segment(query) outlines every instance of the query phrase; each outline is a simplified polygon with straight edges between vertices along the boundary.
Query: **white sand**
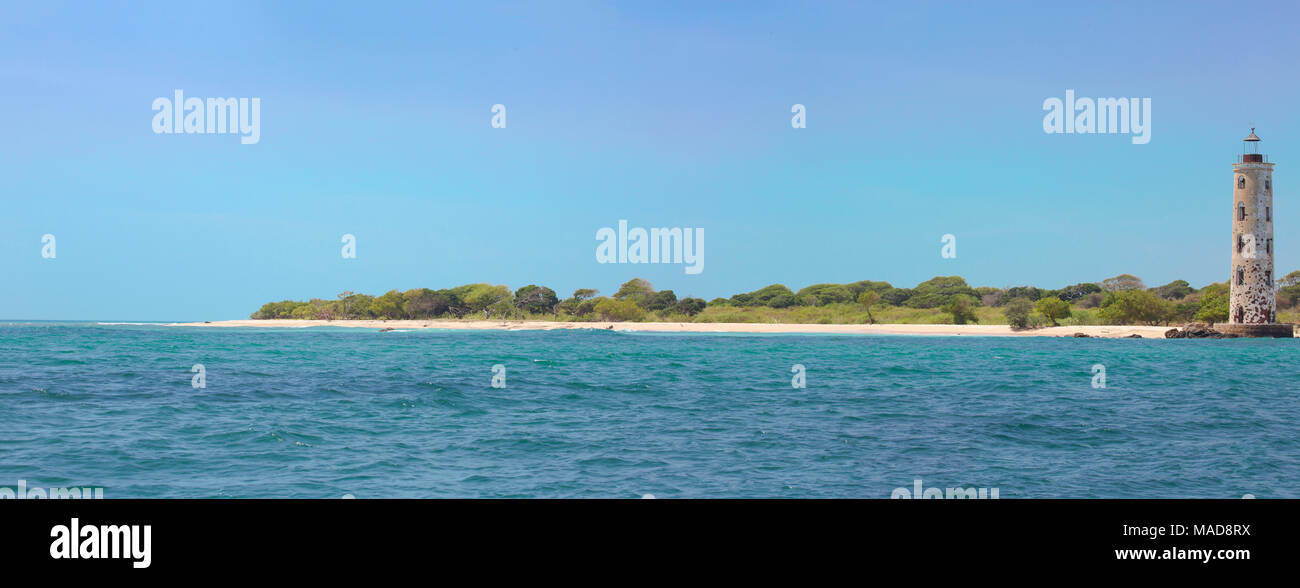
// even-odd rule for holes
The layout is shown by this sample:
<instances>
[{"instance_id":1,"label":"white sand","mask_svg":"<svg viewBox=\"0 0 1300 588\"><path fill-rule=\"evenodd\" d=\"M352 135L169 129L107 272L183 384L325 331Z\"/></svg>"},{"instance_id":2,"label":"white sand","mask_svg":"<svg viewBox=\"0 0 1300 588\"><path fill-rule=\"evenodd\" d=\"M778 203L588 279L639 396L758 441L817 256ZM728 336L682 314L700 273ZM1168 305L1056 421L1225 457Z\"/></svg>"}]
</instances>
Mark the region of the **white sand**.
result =
<instances>
[{"instance_id":1,"label":"white sand","mask_svg":"<svg viewBox=\"0 0 1300 588\"><path fill-rule=\"evenodd\" d=\"M233 320L192 323L176 323L172 326L301 328L324 326L382 329L386 328L399 329L526 330L581 329L610 329L618 331L658 332L741 333L880 334L932 335L939 336L1045 336L1068 337L1080 332L1095 337L1126 337L1136 333L1144 338L1163 338L1170 326L1063 326L1024 331L1012 331L1008 325L887 324L787 324L763 323L575 322L478 320L278 320Z\"/></svg>"}]
</instances>

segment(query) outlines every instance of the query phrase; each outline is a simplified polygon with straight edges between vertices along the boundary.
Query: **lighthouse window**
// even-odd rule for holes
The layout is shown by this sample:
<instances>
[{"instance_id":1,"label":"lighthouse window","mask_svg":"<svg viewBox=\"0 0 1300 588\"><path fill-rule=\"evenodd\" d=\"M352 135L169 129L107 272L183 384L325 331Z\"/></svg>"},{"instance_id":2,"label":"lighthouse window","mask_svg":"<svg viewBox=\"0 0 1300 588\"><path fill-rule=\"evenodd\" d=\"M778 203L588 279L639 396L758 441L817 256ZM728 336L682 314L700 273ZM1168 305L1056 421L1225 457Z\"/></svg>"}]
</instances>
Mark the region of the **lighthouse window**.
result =
<instances>
[{"instance_id":1,"label":"lighthouse window","mask_svg":"<svg viewBox=\"0 0 1300 588\"><path fill-rule=\"evenodd\" d=\"M1246 219L1246 213L1244 203L1239 203L1238 207L1238 211L1237 220L1241 221Z\"/></svg>"},{"instance_id":2,"label":"lighthouse window","mask_svg":"<svg viewBox=\"0 0 1300 588\"><path fill-rule=\"evenodd\" d=\"M1245 180L1244 176L1239 176L1238 179L1238 186L1236 186L1240 189L1244 189L1245 187Z\"/></svg>"},{"instance_id":3,"label":"lighthouse window","mask_svg":"<svg viewBox=\"0 0 1300 588\"><path fill-rule=\"evenodd\" d=\"M1236 242L1236 248L1238 253L1242 252L1244 244L1244 241L1241 235L1237 235Z\"/></svg>"},{"instance_id":4,"label":"lighthouse window","mask_svg":"<svg viewBox=\"0 0 1300 588\"><path fill-rule=\"evenodd\" d=\"M1266 207L1266 221L1272 222L1271 221L1271 207Z\"/></svg>"},{"instance_id":5,"label":"lighthouse window","mask_svg":"<svg viewBox=\"0 0 1300 588\"><path fill-rule=\"evenodd\" d=\"M1266 251L1270 256L1271 254L1271 246L1273 239L1269 238L1266 242Z\"/></svg>"},{"instance_id":6,"label":"lighthouse window","mask_svg":"<svg viewBox=\"0 0 1300 588\"><path fill-rule=\"evenodd\" d=\"M1266 186L1266 190L1271 190L1271 180L1270 178L1266 178L1266 183L1265 181Z\"/></svg>"},{"instance_id":7,"label":"lighthouse window","mask_svg":"<svg viewBox=\"0 0 1300 588\"><path fill-rule=\"evenodd\" d=\"M1237 285L1244 285L1244 270L1240 266L1237 270Z\"/></svg>"}]
</instances>

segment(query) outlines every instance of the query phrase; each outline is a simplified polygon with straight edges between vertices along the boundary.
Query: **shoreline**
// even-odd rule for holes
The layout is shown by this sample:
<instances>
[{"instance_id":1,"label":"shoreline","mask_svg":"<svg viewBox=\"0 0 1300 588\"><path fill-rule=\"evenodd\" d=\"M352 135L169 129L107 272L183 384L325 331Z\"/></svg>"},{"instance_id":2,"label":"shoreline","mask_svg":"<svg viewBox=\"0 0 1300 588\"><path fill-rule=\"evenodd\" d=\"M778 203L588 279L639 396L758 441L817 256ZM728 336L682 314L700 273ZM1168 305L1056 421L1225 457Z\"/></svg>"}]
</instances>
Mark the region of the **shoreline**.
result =
<instances>
[{"instance_id":1,"label":"shoreline","mask_svg":"<svg viewBox=\"0 0 1300 588\"><path fill-rule=\"evenodd\" d=\"M634 332L707 333L837 334L878 334L952 336L1068 337L1081 333L1098 338L1126 338L1136 334L1148 339L1164 339L1164 333L1175 326L1108 325L1060 326L1014 332L1008 325L902 324L802 324L780 323L688 323L666 322L579 322L511 320L343 320L241 319L205 322L170 323L166 326L207 327L303 328L331 326L336 327L384 329L500 330L505 331L583 329Z\"/></svg>"}]
</instances>

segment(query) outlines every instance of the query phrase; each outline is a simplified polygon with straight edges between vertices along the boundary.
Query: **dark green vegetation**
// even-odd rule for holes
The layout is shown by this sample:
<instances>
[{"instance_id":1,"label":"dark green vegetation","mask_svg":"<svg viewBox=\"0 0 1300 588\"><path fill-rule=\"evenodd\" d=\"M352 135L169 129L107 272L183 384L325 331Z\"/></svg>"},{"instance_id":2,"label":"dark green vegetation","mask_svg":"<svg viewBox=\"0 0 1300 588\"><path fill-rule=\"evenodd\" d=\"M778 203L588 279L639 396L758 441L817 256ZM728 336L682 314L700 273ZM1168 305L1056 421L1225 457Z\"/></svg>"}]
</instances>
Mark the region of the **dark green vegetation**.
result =
<instances>
[{"instance_id":1,"label":"dark green vegetation","mask_svg":"<svg viewBox=\"0 0 1300 588\"><path fill-rule=\"evenodd\" d=\"M1181 279L1150 289L1136 276L1124 274L1095 283L1084 282L1057 289L1044 289L1032 286L971 287L959 276L938 276L910 288L896 288L887 282L867 280L844 284L814 284L795 291L780 284L709 301L690 297L679 298L673 290L656 290L650 282L637 278L622 284L612 296L600 296L596 289L579 289L563 300L550 288L531 284L513 291L506 286L482 283L437 290L420 288L374 296L347 291L330 300L268 302L250 317L254 319L525 319L583 321L764 322L787 323L965 323L1008 324L1020 330L1052 325L1117 324L1165 325L1192 322L1226 322L1228 315L1228 284L1215 282L1197 290ZM1278 279L1279 320L1294 320L1300 301L1300 270Z\"/></svg>"}]
</instances>

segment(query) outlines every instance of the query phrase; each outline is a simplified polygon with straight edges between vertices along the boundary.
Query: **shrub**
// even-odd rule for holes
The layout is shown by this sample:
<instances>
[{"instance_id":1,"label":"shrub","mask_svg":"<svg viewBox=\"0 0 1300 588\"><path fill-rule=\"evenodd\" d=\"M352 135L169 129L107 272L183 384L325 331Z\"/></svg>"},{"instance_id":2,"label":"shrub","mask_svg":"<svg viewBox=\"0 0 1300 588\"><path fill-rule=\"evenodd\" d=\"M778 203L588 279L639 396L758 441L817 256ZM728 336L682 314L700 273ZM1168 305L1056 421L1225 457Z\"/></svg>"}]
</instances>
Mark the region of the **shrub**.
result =
<instances>
[{"instance_id":1,"label":"shrub","mask_svg":"<svg viewBox=\"0 0 1300 588\"><path fill-rule=\"evenodd\" d=\"M974 302L972 297L964 294L958 294L951 297L947 303L941 307L941 311L952 315L954 324L965 324L969 322L978 322L978 319L973 309Z\"/></svg>"},{"instance_id":2,"label":"shrub","mask_svg":"<svg viewBox=\"0 0 1300 588\"><path fill-rule=\"evenodd\" d=\"M1174 316L1174 305L1148 290L1129 289L1110 292L1105 301L1099 316L1113 324L1146 324L1150 325L1167 324Z\"/></svg>"},{"instance_id":3,"label":"shrub","mask_svg":"<svg viewBox=\"0 0 1300 588\"><path fill-rule=\"evenodd\" d=\"M1007 322L1013 330L1022 330L1034 327L1030 315L1034 308L1034 303L1026 298L1012 298L1003 305L1003 312Z\"/></svg>"},{"instance_id":4,"label":"shrub","mask_svg":"<svg viewBox=\"0 0 1300 588\"><path fill-rule=\"evenodd\" d=\"M625 299L624 300L610 299L606 298L597 303L594 309L596 314L600 316L602 320L609 321L634 321L642 319L645 315L645 311L633 301Z\"/></svg>"}]
</instances>

